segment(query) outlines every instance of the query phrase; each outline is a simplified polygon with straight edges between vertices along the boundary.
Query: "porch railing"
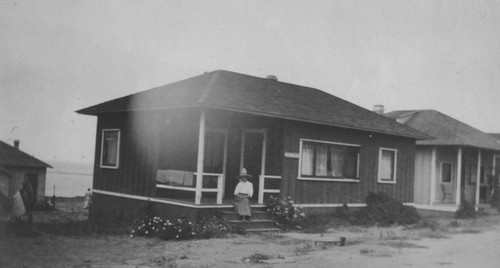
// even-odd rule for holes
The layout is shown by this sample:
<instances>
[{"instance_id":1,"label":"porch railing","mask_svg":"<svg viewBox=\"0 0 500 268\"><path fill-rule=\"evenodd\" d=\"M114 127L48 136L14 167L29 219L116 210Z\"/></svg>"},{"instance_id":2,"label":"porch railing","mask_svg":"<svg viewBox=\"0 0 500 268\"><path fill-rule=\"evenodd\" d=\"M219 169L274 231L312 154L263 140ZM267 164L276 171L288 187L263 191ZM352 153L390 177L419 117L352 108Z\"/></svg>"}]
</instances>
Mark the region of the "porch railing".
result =
<instances>
[{"instance_id":1,"label":"porch railing","mask_svg":"<svg viewBox=\"0 0 500 268\"><path fill-rule=\"evenodd\" d=\"M264 200L264 194L267 193L280 193L280 189L269 189L265 188L265 184L266 180L281 180L281 176L267 175L260 175L259 178L259 189L258 194L259 192L258 198L258 202L259 204L263 204Z\"/></svg>"},{"instance_id":2,"label":"porch railing","mask_svg":"<svg viewBox=\"0 0 500 268\"><path fill-rule=\"evenodd\" d=\"M217 177L217 184L215 188L203 188L203 181L200 186L197 184L193 187L177 186L173 185L157 184L157 188L170 189L175 190L188 191L195 192L195 197L194 204L201 204L202 193L208 193L213 192L217 193L216 204L222 204L223 190L223 182L224 174L218 173L202 173L203 179L206 177ZM198 173L194 173L195 177Z\"/></svg>"}]
</instances>

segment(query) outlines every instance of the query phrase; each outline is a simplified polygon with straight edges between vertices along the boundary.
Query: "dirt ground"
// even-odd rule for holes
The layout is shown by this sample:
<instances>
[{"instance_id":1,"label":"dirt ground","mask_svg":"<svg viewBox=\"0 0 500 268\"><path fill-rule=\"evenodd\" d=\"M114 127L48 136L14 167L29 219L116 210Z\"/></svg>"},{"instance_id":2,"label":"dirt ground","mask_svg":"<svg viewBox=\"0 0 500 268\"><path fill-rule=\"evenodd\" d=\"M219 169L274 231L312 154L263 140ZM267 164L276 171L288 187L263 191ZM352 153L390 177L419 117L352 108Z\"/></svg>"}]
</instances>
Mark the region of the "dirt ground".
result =
<instances>
[{"instance_id":1,"label":"dirt ground","mask_svg":"<svg viewBox=\"0 0 500 268\"><path fill-rule=\"evenodd\" d=\"M426 219L423 224L409 228L401 227L378 228L344 227L333 228L322 234L286 233L272 233L241 235L231 235L227 238L219 239L180 241L161 241L157 239L114 235L95 235L66 236L41 233L37 236L25 237L6 235L0 236L0 267L497 267L500 262L500 216L484 216L471 220L439 219ZM60 220L74 219L81 220L87 213L79 208L79 203L74 207L48 213L38 213L34 221L54 222ZM347 244L343 247L338 245L339 237L345 237ZM265 263L253 263L258 260ZM267 256L269 260L261 260Z\"/></svg>"}]
</instances>

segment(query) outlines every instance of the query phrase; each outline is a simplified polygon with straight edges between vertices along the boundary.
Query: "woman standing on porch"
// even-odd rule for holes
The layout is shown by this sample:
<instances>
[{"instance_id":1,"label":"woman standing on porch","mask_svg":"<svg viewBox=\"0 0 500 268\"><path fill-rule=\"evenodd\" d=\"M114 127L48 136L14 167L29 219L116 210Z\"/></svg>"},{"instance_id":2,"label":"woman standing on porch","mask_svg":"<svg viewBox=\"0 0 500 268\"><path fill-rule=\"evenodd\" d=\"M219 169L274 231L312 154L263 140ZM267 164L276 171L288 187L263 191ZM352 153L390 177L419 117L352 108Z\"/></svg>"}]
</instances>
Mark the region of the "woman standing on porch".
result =
<instances>
[{"instance_id":1,"label":"woman standing on porch","mask_svg":"<svg viewBox=\"0 0 500 268\"><path fill-rule=\"evenodd\" d=\"M248 175L246 169L242 168L240 175L238 176L239 182L236 187L234 192L235 198L235 210L239 215L241 220L250 220L251 215L251 211L249 199L253 196L253 184L246 180L252 177L251 175Z\"/></svg>"}]
</instances>

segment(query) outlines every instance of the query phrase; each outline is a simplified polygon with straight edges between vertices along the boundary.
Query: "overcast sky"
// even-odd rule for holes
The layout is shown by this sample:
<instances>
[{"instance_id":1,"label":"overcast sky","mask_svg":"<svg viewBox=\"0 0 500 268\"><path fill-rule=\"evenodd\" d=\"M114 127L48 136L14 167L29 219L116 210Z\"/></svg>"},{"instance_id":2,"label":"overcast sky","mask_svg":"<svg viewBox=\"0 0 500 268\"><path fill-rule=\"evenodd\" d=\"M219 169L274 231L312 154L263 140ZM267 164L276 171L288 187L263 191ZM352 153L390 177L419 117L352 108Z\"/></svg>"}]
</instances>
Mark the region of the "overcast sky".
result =
<instances>
[{"instance_id":1,"label":"overcast sky","mask_svg":"<svg viewBox=\"0 0 500 268\"><path fill-rule=\"evenodd\" d=\"M500 1L273 1L122 1L39 1L0 1L0 140L10 143L15 139L21 139L21 149L43 160L56 160L92 162L94 156L96 117L78 115L73 111L98 103L214 70L223 69L261 77L273 74L281 81L318 88L368 109L375 104L384 104L387 111L406 109L435 109L486 132L500 132Z\"/></svg>"}]
</instances>

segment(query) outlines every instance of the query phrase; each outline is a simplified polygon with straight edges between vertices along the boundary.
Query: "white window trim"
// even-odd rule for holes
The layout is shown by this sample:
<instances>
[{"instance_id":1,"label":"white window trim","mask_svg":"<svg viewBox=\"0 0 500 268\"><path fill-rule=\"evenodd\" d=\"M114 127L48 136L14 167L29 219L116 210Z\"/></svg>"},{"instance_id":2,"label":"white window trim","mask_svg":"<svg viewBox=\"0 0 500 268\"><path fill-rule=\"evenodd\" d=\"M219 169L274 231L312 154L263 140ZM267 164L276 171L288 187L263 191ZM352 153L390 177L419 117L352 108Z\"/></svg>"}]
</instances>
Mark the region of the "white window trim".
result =
<instances>
[{"instance_id":1,"label":"white window trim","mask_svg":"<svg viewBox=\"0 0 500 268\"><path fill-rule=\"evenodd\" d=\"M380 147L379 149L378 168L377 181L378 183L389 184L396 184L397 180L397 155L397 149L387 148ZM385 151L383 150L389 151L393 151L394 153L394 159L395 163L394 164L394 168L393 172L394 176L393 180L390 181L381 179L381 169L380 164L381 166L382 151Z\"/></svg>"},{"instance_id":2,"label":"white window trim","mask_svg":"<svg viewBox=\"0 0 500 268\"><path fill-rule=\"evenodd\" d=\"M120 158L120 149L121 137L121 133L120 129L102 129L101 132L101 145L100 164L100 168L117 169L119 168ZM116 165L114 166L103 165L103 160L104 140L104 132L106 132L107 131L116 131L118 132L117 149L117 158Z\"/></svg>"},{"instance_id":3,"label":"white window trim","mask_svg":"<svg viewBox=\"0 0 500 268\"><path fill-rule=\"evenodd\" d=\"M440 183L445 184L452 184L453 182L453 163L451 162L446 161L442 161L440 167ZM451 174L450 182L444 182L443 179L443 172L442 174L443 168L443 164L450 164L451 166L451 172L450 176Z\"/></svg>"},{"instance_id":4,"label":"white window trim","mask_svg":"<svg viewBox=\"0 0 500 268\"><path fill-rule=\"evenodd\" d=\"M359 176L360 158L360 154L358 151L357 158L357 165L356 178L329 178L309 177L302 177L301 173L302 161L302 152L303 142L312 142L328 144L347 146L356 147L360 148L362 146L358 144L354 144L335 142L318 140L308 139L299 139L299 158L298 171L298 175L297 179L307 181L320 181L343 182L360 182Z\"/></svg>"}]
</instances>

